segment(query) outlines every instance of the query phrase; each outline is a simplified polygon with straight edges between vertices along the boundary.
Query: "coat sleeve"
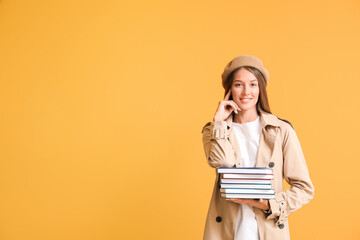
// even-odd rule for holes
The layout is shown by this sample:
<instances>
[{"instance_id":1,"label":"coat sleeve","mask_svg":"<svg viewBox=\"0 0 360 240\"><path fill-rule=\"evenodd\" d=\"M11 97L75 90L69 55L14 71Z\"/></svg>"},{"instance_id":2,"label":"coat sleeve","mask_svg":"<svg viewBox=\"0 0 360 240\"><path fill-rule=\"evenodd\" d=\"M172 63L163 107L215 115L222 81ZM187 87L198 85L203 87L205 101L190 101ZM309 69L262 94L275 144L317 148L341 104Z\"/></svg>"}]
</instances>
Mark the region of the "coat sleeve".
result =
<instances>
[{"instance_id":1,"label":"coat sleeve","mask_svg":"<svg viewBox=\"0 0 360 240\"><path fill-rule=\"evenodd\" d=\"M282 146L283 154L283 172L286 182L290 184L290 188L284 192L279 192L275 194L275 199L269 200L271 214L267 216L267 219L276 218L280 223L291 213L295 211L310 201L314 195L314 187L310 178L308 169L302 150L300 143L294 129L289 125L287 123L284 133Z\"/></svg>"},{"instance_id":2,"label":"coat sleeve","mask_svg":"<svg viewBox=\"0 0 360 240\"><path fill-rule=\"evenodd\" d=\"M214 168L223 167L232 167L236 164L235 159L234 151L232 145L230 141L230 131L226 121L212 121L214 122L209 122L203 127L202 131L202 135L203 145L207 162L210 166Z\"/></svg>"}]
</instances>

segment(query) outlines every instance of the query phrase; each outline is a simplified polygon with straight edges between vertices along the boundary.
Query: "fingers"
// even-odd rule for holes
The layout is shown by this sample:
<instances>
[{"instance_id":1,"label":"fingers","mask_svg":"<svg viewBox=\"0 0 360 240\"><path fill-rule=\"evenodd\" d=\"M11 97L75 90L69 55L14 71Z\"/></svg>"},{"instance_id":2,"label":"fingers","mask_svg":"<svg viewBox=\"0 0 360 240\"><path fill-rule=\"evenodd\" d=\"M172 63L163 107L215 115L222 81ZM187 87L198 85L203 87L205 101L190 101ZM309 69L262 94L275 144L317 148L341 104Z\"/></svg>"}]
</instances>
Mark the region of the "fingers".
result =
<instances>
[{"instance_id":1,"label":"fingers","mask_svg":"<svg viewBox=\"0 0 360 240\"><path fill-rule=\"evenodd\" d=\"M225 97L224 100L229 100L229 98L231 94L231 88L230 88Z\"/></svg>"},{"instance_id":2,"label":"fingers","mask_svg":"<svg viewBox=\"0 0 360 240\"><path fill-rule=\"evenodd\" d=\"M238 111L241 111L240 107L234 102L236 101L230 100L229 100L231 93L231 88L230 88L226 95L224 99L226 103L226 105L230 105L231 104L236 114L238 114L237 110Z\"/></svg>"},{"instance_id":3,"label":"fingers","mask_svg":"<svg viewBox=\"0 0 360 240\"><path fill-rule=\"evenodd\" d=\"M239 112L240 110L241 112L241 108L234 102L236 101L232 101Z\"/></svg>"},{"instance_id":4,"label":"fingers","mask_svg":"<svg viewBox=\"0 0 360 240\"><path fill-rule=\"evenodd\" d=\"M226 107L229 106L231 106L233 110L234 110L237 115L239 110L240 112L241 110L238 106L234 101L226 101L225 103Z\"/></svg>"},{"instance_id":5,"label":"fingers","mask_svg":"<svg viewBox=\"0 0 360 240\"><path fill-rule=\"evenodd\" d=\"M232 202L240 204L245 203L240 199L227 199L229 198L225 199L228 201L232 201Z\"/></svg>"},{"instance_id":6,"label":"fingers","mask_svg":"<svg viewBox=\"0 0 360 240\"><path fill-rule=\"evenodd\" d=\"M251 205L250 203L254 202L253 201L253 199L243 199L235 198L237 199L227 198L226 200L232 201L239 204L247 204Z\"/></svg>"},{"instance_id":7,"label":"fingers","mask_svg":"<svg viewBox=\"0 0 360 240\"><path fill-rule=\"evenodd\" d=\"M235 198L237 199L227 198L226 200L234 202L240 204L247 204L247 205L259 208L265 210L269 209L269 207L267 201L269 200L259 199L241 199Z\"/></svg>"},{"instance_id":8,"label":"fingers","mask_svg":"<svg viewBox=\"0 0 360 240\"><path fill-rule=\"evenodd\" d=\"M233 110L237 115L238 113L237 108L233 106L232 105Z\"/></svg>"}]
</instances>

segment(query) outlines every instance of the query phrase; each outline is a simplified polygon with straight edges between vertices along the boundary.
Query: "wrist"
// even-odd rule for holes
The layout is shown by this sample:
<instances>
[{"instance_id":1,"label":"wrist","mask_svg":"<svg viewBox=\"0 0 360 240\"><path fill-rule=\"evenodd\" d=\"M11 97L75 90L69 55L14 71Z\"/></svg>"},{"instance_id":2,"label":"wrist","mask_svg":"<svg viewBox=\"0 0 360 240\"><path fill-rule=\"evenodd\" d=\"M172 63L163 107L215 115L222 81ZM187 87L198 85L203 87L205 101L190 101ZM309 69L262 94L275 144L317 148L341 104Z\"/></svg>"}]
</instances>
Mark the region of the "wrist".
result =
<instances>
[{"instance_id":1,"label":"wrist","mask_svg":"<svg viewBox=\"0 0 360 240\"><path fill-rule=\"evenodd\" d=\"M214 115L213 121L223 121L223 119L219 118L221 117L215 116Z\"/></svg>"}]
</instances>

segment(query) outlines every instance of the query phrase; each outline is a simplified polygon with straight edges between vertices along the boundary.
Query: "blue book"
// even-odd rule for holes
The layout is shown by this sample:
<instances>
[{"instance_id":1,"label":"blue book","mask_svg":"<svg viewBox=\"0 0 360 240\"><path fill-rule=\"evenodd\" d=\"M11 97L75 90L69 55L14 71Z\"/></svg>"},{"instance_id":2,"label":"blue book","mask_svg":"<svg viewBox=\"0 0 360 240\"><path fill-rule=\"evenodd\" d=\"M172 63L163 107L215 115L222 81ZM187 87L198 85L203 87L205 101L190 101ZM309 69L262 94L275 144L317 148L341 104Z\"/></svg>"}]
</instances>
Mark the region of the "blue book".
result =
<instances>
[{"instance_id":1,"label":"blue book","mask_svg":"<svg viewBox=\"0 0 360 240\"><path fill-rule=\"evenodd\" d=\"M225 193L221 193L221 197L230 198L250 199L275 199L275 195L273 194L235 194Z\"/></svg>"},{"instance_id":2,"label":"blue book","mask_svg":"<svg viewBox=\"0 0 360 240\"><path fill-rule=\"evenodd\" d=\"M244 167L232 168L220 167L222 168L217 168L217 172L220 173L225 173L244 174L273 174L273 169L264 167L253 167L255 168L249 167Z\"/></svg>"},{"instance_id":3,"label":"blue book","mask_svg":"<svg viewBox=\"0 0 360 240\"><path fill-rule=\"evenodd\" d=\"M220 186L221 188L226 189L271 189L271 184L242 184L230 183L224 184L226 183L221 183Z\"/></svg>"},{"instance_id":4,"label":"blue book","mask_svg":"<svg viewBox=\"0 0 360 240\"><path fill-rule=\"evenodd\" d=\"M220 191L222 193L235 193L252 194L275 194L275 190L273 189L225 189L221 188Z\"/></svg>"},{"instance_id":5,"label":"blue book","mask_svg":"<svg viewBox=\"0 0 360 240\"><path fill-rule=\"evenodd\" d=\"M221 178L220 180L221 184L255 184L253 185L262 184L270 184L271 186L271 180L265 180L267 179L262 180L258 179L223 179Z\"/></svg>"}]
</instances>

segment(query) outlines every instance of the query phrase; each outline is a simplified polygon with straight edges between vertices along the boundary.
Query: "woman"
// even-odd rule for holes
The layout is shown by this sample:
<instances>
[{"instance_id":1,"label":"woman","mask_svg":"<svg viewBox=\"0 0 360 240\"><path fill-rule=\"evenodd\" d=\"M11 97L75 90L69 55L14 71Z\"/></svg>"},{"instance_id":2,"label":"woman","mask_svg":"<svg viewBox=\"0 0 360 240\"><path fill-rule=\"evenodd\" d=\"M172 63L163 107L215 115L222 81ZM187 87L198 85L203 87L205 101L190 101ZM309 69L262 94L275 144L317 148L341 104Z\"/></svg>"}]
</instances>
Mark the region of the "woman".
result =
<instances>
[{"instance_id":1,"label":"woman","mask_svg":"<svg viewBox=\"0 0 360 240\"><path fill-rule=\"evenodd\" d=\"M274 177L271 181L272 187L275 191L275 199L227 199L220 196L220 179L217 173L211 201L206 221L204 236L204 240L243 240L275 240L290 239L287 216L311 200L314 194L314 187L310 179L308 170L300 144L294 129L291 123L272 114L269 106L266 89L270 73L264 68L262 61L253 56L242 55L235 58L227 64L222 75L222 84L225 90L224 100L220 101L212 122L208 122L202 129L204 150L208 164L213 168L224 167L267 167L273 169ZM283 179L290 184L290 188L284 192L283 188Z\"/></svg>"}]
</instances>

